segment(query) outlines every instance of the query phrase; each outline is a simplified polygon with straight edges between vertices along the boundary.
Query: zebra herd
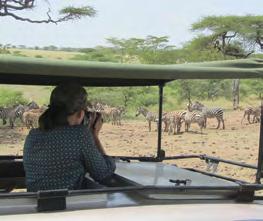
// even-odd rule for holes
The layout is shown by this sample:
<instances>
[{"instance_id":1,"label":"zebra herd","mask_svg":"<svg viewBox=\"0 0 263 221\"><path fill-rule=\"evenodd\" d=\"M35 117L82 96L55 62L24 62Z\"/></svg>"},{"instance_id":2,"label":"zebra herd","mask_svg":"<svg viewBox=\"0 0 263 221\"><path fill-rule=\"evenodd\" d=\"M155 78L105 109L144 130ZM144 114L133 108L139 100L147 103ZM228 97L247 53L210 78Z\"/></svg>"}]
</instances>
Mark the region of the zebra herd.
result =
<instances>
[{"instance_id":1,"label":"zebra herd","mask_svg":"<svg viewBox=\"0 0 263 221\"><path fill-rule=\"evenodd\" d=\"M181 128L184 121L185 128L185 132L188 132L192 124L196 123L199 127L202 134L203 129L207 127L207 118L215 118L218 122L216 129L219 129L222 123L222 129L225 129L224 114L224 110L220 107L208 107L197 101L196 102L187 104L187 110L179 111L164 112L162 116L162 120L164 124L164 132L168 132L168 134L172 134L180 133ZM136 112L136 116L139 116L141 114L144 116L148 123L149 132L151 130L151 122L158 123L158 115L155 113L148 110L144 107L139 107ZM244 114L241 123L242 123L246 116L249 123L251 123L250 119L252 115L253 117L252 123L260 122L261 107L249 107L244 110Z\"/></svg>"},{"instance_id":2,"label":"zebra herd","mask_svg":"<svg viewBox=\"0 0 263 221\"><path fill-rule=\"evenodd\" d=\"M223 117L224 113L222 108L218 107L209 108L197 101L194 104L190 103L187 106L187 110L166 112L162 116L162 120L164 124L164 132L168 132L168 134L175 134L180 132L183 122L185 123L185 131L188 132L191 126L191 124L196 123L199 127L202 134L202 128L206 128L207 122L207 118L216 118L218 122L217 130L222 122L223 129L225 129L224 119ZM137 110L136 116L139 116L141 114L147 119L149 131L151 131L151 122L155 122L158 123L158 118L157 114L149 111L143 107L139 107Z\"/></svg>"},{"instance_id":3,"label":"zebra herd","mask_svg":"<svg viewBox=\"0 0 263 221\"><path fill-rule=\"evenodd\" d=\"M45 106L39 107L39 105L35 102L33 101L26 105L19 104L11 107L0 107L0 117L3 121L3 125L7 125L7 119L9 122L9 127L14 128L16 120L16 119L20 119L21 123L25 125L28 128L34 128L38 126L38 119L40 115L44 112L47 107Z\"/></svg>"},{"instance_id":4,"label":"zebra herd","mask_svg":"<svg viewBox=\"0 0 263 221\"><path fill-rule=\"evenodd\" d=\"M180 133L183 124L184 122L185 132L188 132L192 124L196 124L200 127L201 134L203 129L207 127L207 118L215 118L218 124L216 128L219 129L222 123L222 129L225 129L224 114L224 110L220 107L208 107L197 101L196 102L187 104L187 109L182 111L176 111L164 112L162 116L162 121L164 124L164 132L168 132L168 134L176 134ZM11 107L0 107L0 117L3 121L3 125L7 124L7 119L11 128L14 128L16 119L20 119L21 122L28 128L35 128L38 126L38 122L39 116L48 108L44 104L41 108L36 102L33 101L26 105L21 104ZM104 122L110 122L111 120L112 125L121 125L122 118L125 113L125 108L121 107L113 107L106 104L102 104L98 102L93 104L89 104L86 111L90 111L101 112ZM256 107L248 107L244 109L243 119L242 117L241 125L246 117L248 122L249 123L255 123L260 122L261 106ZM158 125L159 118L157 114L148 110L147 108L143 107L139 107L136 112L135 116L143 115L148 123L148 128L150 132L152 128L152 121Z\"/></svg>"},{"instance_id":5,"label":"zebra herd","mask_svg":"<svg viewBox=\"0 0 263 221\"><path fill-rule=\"evenodd\" d=\"M166 112L162 116L162 120L164 124L164 132L168 132L169 134L174 133L172 134L180 133L183 122L185 123L185 131L188 132L191 126L191 124L196 123L199 127L202 134L202 128L206 128L207 122L207 118L216 118L218 122L217 129L219 129L222 122L223 129L225 129L224 116L224 112L222 108L218 107L214 107L210 108L205 106L197 101L193 104L187 104L187 110ZM157 114L150 111L143 107L139 107L136 112L136 116L139 116L141 114L144 116L148 123L149 132L151 130L151 122L155 122L158 123L158 118Z\"/></svg>"},{"instance_id":6,"label":"zebra herd","mask_svg":"<svg viewBox=\"0 0 263 221\"><path fill-rule=\"evenodd\" d=\"M0 119L2 119L3 123L3 125L6 125L8 120L10 128L14 128L16 120L20 119L21 123L25 125L28 129L30 128L34 128L38 127L38 120L40 116L48 107L44 105L40 107L37 103L33 101L26 105L21 104L10 107L0 107ZM91 104L87 107L87 111L94 111L99 112L101 113L104 120L105 121L111 121L113 126L114 125L121 125L121 123L122 117L125 111L126 110L122 107L113 107L108 105L104 105L100 103L94 103L96 104Z\"/></svg>"},{"instance_id":7,"label":"zebra herd","mask_svg":"<svg viewBox=\"0 0 263 221\"><path fill-rule=\"evenodd\" d=\"M91 104L87 108L88 111L95 112L93 111L98 112L102 114L102 117L105 122L112 122L112 125L121 125L121 121L123 116L125 113L125 108L123 107L113 107L106 104L102 104L98 102L97 103Z\"/></svg>"}]
</instances>

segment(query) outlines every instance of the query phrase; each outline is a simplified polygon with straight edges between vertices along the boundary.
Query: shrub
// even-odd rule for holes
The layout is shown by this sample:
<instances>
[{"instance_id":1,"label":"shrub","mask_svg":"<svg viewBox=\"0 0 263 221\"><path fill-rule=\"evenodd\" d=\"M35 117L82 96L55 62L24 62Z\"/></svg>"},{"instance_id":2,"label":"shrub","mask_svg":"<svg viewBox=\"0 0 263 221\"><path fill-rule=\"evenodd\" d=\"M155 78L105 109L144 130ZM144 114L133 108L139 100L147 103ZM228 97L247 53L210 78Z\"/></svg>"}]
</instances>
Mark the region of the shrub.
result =
<instances>
[{"instance_id":1,"label":"shrub","mask_svg":"<svg viewBox=\"0 0 263 221\"><path fill-rule=\"evenodd\" d=\"M19 104L24 104L28 103L27 99L24 98L22 92L18 91L16 91L5 89L0 89L0 106L11 106Z\"/></svg>"}]
</instances>

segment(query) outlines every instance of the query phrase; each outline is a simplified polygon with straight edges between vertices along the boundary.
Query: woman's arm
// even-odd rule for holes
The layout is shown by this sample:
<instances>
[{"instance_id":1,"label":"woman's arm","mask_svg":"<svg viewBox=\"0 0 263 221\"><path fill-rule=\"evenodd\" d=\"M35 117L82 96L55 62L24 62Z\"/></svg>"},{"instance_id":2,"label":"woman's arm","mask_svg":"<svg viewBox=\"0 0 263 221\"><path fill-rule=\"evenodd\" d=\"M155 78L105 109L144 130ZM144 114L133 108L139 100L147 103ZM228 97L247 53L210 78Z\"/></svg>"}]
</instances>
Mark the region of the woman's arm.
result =
<instances>
[{"instance_id":1,"label":"woman's arm","mask_svg":"<svg viewBox=\"0 0 263 221\"><path fill-rule=\"evenodd\" d=\"M97 135L93 133L93 136L95 144L98 150L104 155L106 155L106 153L99 139L98 135Z\"/></svg>"},{"instance_id":2,"label":"woman's arm","mask_svg":"<svg viewBox=\"0 0 263 221\"><path fill-rule=\"evenodd\" d=\"M95 144L100 152L104 155L106 155L105 149L103 147L100 141L99 137L99 133L102 127L103 122L102 117L101 115L97 115L98 119L95 120L95 123L92 128L92 132Z\"/></svg>"},{"instance_id":3,"label":"woman's arm","mask_svg":"<svg viewBox=\"0 0 263 221\"><path fill-rule=\"evenodd\" d=\"M82 149L84 157L85 164L87 169L87 172L89 172L91 177L95 180L99 182L102 182L113 175L116 167L115 162L112 158L105 155L105 151L99 139L99 132L102 126L102 119L98 119L97 123L94 125L93 130L91 126L91 128L86 128L83 139L81 140L85 143L82 144Z\"/></svg>"}]
</instances>

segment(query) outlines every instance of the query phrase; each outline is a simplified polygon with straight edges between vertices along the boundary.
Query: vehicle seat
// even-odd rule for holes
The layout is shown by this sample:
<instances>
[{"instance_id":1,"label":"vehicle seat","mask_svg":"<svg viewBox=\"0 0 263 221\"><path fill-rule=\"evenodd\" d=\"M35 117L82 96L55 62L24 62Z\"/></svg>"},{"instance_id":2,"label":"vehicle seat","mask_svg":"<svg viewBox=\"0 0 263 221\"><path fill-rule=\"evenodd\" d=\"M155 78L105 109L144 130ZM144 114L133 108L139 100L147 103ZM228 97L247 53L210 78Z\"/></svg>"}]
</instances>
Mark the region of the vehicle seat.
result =
<instances>
[{"instance_id":1,"label":"vehicle seat","mask_svg":"<svg viewBox=\"0 0 263 221\"><path fill-rule=\"evenodd\" d=\"M26 188L25 181L25 174L24 170L23 163L22 159L3 159L5 160L0 160L0 191L3 192L9 192L16 188Z\"/></svg>"}]
</instances>

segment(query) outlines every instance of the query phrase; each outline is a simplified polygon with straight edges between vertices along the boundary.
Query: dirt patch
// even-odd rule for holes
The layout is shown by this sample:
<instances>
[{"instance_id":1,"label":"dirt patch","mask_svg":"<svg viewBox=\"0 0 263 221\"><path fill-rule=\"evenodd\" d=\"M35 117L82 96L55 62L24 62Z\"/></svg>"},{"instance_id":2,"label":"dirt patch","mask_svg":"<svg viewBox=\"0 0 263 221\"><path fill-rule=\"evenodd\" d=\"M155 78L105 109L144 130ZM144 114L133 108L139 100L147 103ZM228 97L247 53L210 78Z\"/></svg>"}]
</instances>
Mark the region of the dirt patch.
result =
<instances>
[{"instance_id":1,"label":"dirt patch","mask_svg":"<svg viewBox=\"0 0 263 221\"><path fill-rule=\"evenodd\" d=\"M258 156L259 136L259 124L248 124L245 122L241 126L242 111L227 112L225 122L226 126L226 130L220 129L215 129L217 124L216 120L208 119L207 129L204 129L202 135L196 125L191 126L190 132L184 133L184 126L182 129L183 133L176 135L169 135L165 132L162 138L162 147L166 152L166 156L185 154L205 154L230 160L256 165ZM100 136L103 144L108 154L122 156L152 156L156 154L157 144L157 138L156 125L152 125L153 131L149 132L146 121L142 118L136 121L123 121L123 125L119 126L112 125L109 123L105 123ZM25 128L19 127L12 130L7 127L2 126L0 129L0 155L6 154L19 155L23 154L23 145L25 137L28 132ZM239 179L247 180L253 182L255 179L255 170L241 168L220 163L218 169L219 174L230 176ZM206 169L206 164L204 161L193 159L170 161L168 162L183 167L192 167L198 169Z\"/></svg>"}]
</instances>

